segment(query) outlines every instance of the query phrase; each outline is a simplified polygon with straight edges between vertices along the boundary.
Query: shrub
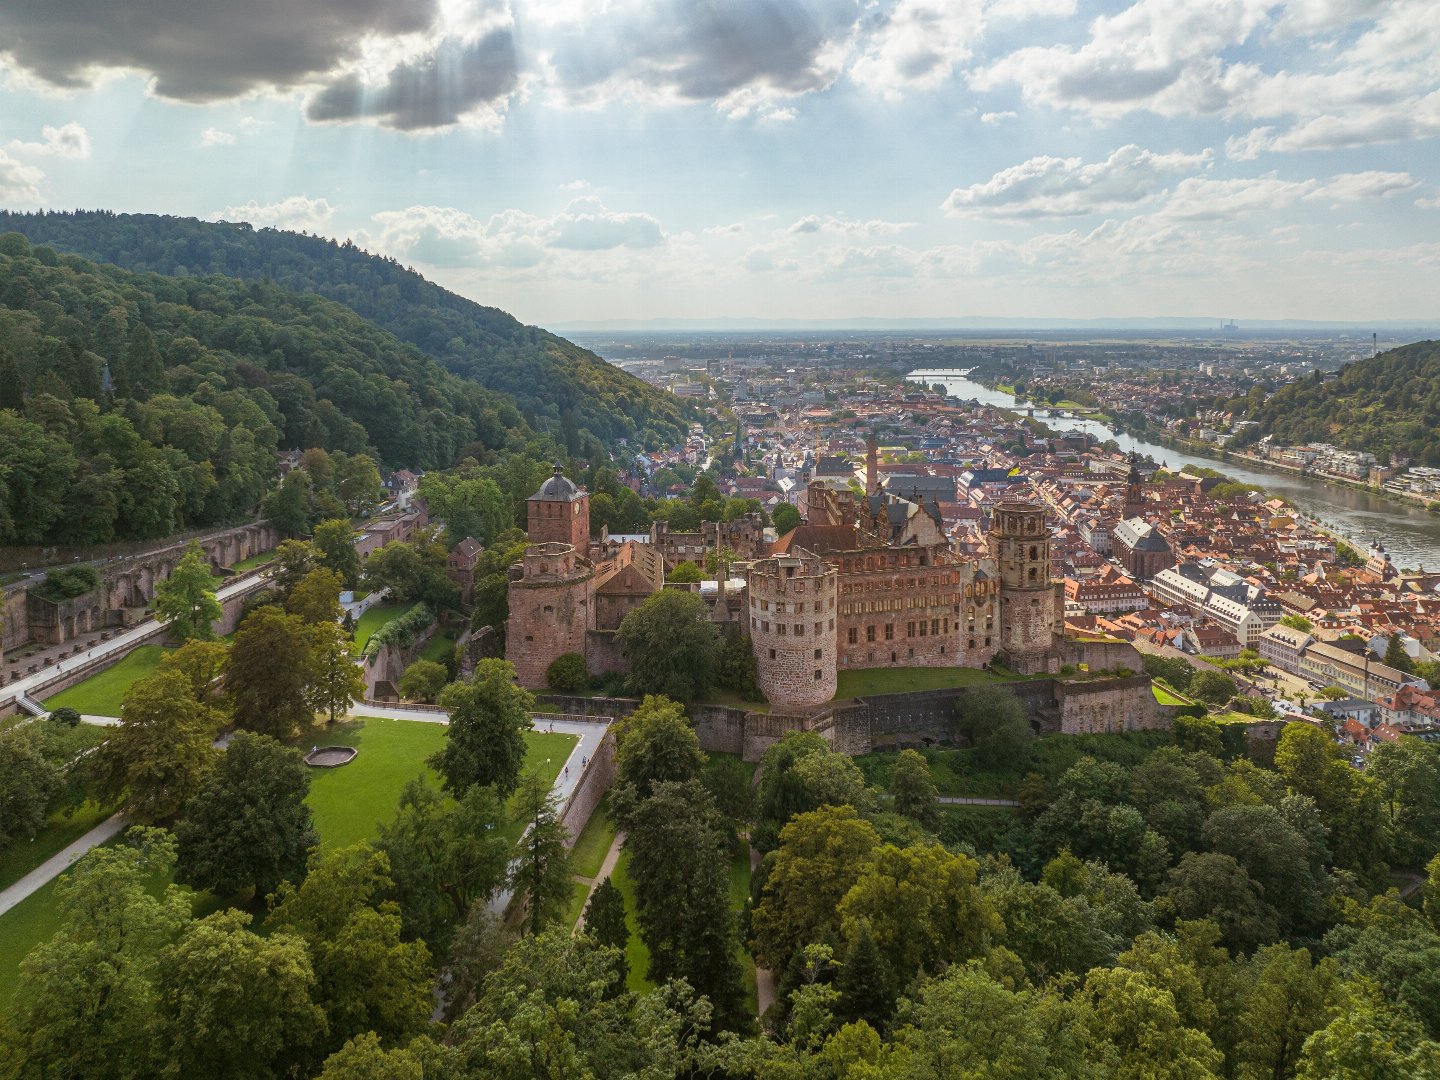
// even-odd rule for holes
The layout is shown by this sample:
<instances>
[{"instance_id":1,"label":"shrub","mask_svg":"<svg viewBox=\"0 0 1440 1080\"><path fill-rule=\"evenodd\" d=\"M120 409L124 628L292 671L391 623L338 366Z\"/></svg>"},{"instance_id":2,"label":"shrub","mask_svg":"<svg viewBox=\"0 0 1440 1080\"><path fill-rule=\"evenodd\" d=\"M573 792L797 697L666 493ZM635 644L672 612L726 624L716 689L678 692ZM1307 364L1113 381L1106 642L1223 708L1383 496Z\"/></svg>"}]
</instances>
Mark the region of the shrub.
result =
<instances>
[{"instance_id":1,"label":"shrub","mask_svg":"<svg viewBox=\"0 0 1440 1080\"><path fill-rule=\"evenodd\" d=\"M373 657L387 644L395 644L401 648L409 648L419 635L434 622L434 613L424 602L416 604L403 614L381 626L370 638L366 645L364 656L368 659Z\"/></svg>"},{"instance_id":2,"label":"shrub","mask_svg":"<svg viewBox=\"0 0 1440 1080\"><path fill-rule=\"evenodd\" d=\"M589 677L584 658L581 654L571 652L557 657L548 667L546 673L546 683L551 690L563 693L576 693L585 690L589 684Z\"/></svg>"},{"instance_id":3,"label":"shrub","mask_svg":"<svg viewBox=\"0 0 1440 1080\"><path fill-rule=\"evenodd\" d=\"M50 713L49 718L54 722L72 727L78 726L81 721L81 714L72 707L59 707Z\"/></svg>"}]
</instances>

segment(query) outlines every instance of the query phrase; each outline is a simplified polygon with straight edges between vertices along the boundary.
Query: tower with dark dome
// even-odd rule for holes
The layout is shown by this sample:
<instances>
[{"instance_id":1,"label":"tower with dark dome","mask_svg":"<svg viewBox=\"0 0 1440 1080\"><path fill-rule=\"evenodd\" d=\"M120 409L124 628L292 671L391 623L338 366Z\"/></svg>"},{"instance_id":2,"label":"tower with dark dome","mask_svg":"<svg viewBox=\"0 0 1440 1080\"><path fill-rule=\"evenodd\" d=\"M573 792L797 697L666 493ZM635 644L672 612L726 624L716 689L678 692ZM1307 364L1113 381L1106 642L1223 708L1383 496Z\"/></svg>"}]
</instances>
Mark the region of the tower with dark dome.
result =
<instances>
[{"instance_id":1,"label":"tower with dark dome","mask_svg":"<svg viewBox=\"0 0 1440 1080\"><path fill-rule=\"evenodd\" d=\"M554 464L553 473L527 501L527 532L531 544L557 543L569 545L582 557L588 548L590 533L588 494L566 477L560 464Z\"/></svg>"}]
</instances>

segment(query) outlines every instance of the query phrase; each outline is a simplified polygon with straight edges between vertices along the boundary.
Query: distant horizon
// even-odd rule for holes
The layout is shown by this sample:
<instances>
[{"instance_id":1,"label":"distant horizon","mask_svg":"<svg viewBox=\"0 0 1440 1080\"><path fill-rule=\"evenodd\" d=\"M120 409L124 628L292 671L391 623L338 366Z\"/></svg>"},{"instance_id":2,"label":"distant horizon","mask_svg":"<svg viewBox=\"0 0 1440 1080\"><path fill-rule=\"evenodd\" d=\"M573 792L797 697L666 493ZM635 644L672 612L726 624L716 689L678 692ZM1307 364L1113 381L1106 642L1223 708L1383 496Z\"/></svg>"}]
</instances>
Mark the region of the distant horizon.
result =
<instances>
[{"instance_id":1,"label":"distant horizon","mask_svg":"<svg viewBox=\"0 0 1440 1080\"><path fill-rule=\"evenodd\" d=\"M1278 331L1346 332L1395 334L1404 331L1440 331L1440 316L1413 319L1353 320L1253 319L1188 316L1102 316L1083 318L1060 316L971 316L900 317L860 316L845 318L773 318L736 316L595 320L561 320L544 323L545 328L560 334L592 334L640 332L850 331L942 333L951 330L972 334L993 331L1036 330L1040 331L1211 332L1219 336Z\"/></svg>"}]
</instances>

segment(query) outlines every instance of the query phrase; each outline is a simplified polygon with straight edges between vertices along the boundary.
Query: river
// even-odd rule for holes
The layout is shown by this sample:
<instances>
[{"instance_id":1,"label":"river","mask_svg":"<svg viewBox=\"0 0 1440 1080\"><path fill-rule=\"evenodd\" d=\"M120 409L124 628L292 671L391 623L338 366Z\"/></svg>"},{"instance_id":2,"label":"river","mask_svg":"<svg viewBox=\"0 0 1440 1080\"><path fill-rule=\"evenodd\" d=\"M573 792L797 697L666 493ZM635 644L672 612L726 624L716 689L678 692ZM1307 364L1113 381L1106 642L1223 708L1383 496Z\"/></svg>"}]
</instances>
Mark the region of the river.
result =
<instances>
[{"instance_id":1,"label":"river","mask_svg":"<svg viewBox=\"0 0 1440 1080\"><path fill-rule=\"evenodd\" d=\"M1291 501L1296 507L1363 550L1378 537L1399 567L1440 567L1440 518L1417 506L1405 505L1361 490L1335 485L1284 470L1271 470L1245 462L1205 458L1115 432L1097 421L1072 417L1038 415L1047 409L1036 405L1037 419L1056 431L1082 431L1103 440L1114 439L1125 452L1135 451L1175 470L1186 464L1214 469L1240 481L1253 484ZM912 382L944 386L949 396L1019 411L1032 407L1027 403L1017 403L1013 395L989 388L953 372L921 370L905 377Z\"/></svg>"}]
</instances>

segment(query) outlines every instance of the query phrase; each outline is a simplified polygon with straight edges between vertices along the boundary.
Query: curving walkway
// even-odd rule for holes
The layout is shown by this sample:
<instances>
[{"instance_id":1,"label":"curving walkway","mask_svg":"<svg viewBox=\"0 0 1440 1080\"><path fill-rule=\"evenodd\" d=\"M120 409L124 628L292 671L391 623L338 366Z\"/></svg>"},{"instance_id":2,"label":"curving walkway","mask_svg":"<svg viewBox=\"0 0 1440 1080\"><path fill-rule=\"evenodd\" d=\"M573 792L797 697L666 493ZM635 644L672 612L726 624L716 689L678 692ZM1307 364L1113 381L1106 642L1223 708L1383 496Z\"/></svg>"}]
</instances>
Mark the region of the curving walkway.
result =
<instances>
[{"instance_id":1,"label":"curving walkway","mask_svg":"<svg viewBox=\"0 0 1440 1080\"><path fill-rule=\"evenodd\" d=\"M0 892L0 916L5 913L38 890L69 867L72 862L93 848L106 842L124 829L126 822L123 812L117 812L20 879Z\"/></svg>"},{"instance_id":2,"label":"curving walkway","mask_svg":"<svg viewBox=\"0 0 1440 1080\"><path fill-rule=\"evenodd\" d=\"M108 841L124 829L126 823L123 812L117 812L10 886L0 891L0 916L8 911L68 868L71 862L93 848ZM537 722L535 730L575 735L577 742L556 780L552 789L562 806L575 790L583 770L583 764L598 748L609 724L602 721L589 722L558 720ZM375 717L443 724L448 724L448 717L443 713L428 710L372 706L356 701L348 715L354 717ZM82 721L98 726L119 726L119 718L84 715ZM511 894L507 891L493 900L490 908L499 914L509 903ZM606 873L614 862L607 856Z\"/></svg>"}]
</instances>

